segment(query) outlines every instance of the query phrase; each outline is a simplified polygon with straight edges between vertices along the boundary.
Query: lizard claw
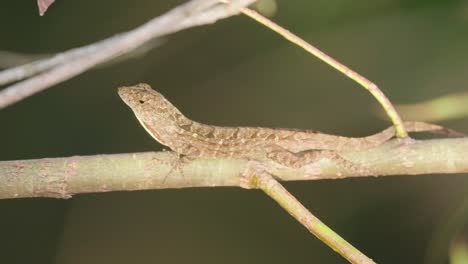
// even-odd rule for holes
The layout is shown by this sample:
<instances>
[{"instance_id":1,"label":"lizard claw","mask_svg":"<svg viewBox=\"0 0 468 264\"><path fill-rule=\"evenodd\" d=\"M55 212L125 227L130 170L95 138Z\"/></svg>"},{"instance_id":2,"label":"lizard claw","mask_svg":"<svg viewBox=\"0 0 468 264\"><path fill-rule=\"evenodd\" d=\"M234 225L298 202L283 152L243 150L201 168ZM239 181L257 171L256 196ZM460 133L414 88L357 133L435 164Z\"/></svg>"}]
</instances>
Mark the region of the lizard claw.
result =
<instances>
[{"instance_id":1,"label":"lizard claw","mask_svg":"<svg viewBox=\"0 0 468 264\"><path fill-rule=\"evenodd\" d=\"M185 174L184 173L183 168L187 163L192 162L194 158L189 156L183 155L176 152L172 152L174 156L170 161L166 160L162 160L155 158L153 158L157 160L163 164L170 166L169 170L164 177L162 181L164 185L166 181L174 172L178 172L183 178L185 178Z\"/></svg>"}]
</instances>

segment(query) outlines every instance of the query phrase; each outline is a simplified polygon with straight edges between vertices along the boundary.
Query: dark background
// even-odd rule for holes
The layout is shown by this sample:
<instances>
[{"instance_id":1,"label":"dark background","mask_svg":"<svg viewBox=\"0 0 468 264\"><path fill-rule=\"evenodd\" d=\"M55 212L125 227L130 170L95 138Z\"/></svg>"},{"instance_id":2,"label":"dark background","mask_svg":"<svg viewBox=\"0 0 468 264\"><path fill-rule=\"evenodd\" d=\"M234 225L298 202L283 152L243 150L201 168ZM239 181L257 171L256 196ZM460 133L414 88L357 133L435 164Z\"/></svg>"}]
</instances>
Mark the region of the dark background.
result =
<instances>
[{"instance_id":1,"label":"dark background","mask_svg":"<svg viewBox=\"0 0 468 264\"><path fill-rule=\"evenodd\" d=\"M187 115L195 120L217 125L313 128L330 133L353 136L369 135L390 125L375 115L376 102L366 91L342 75L248 18L239 16L210 25L187 30L168 37L164 44L141 57L90 71L0 111L0 160L7 160L150 151L163 149L140 126L116 93L116 87L146 82L160 91ZM2 263L344 263L343 259L310 234L270 199L259 191L248 191L238 188L202 188L194 189L123 192L77 195L71 200L35 199L0 200L0 258ZM273 19L377 83L394 103L409 103L466 90L468 63L468 1L344 0L279 1ZM314 213L351 243L379 263L448 263L449 242L453 237L464 238L458 231L467 220L468 181L464 175L426 175L417 177L386 177L285 183L286 187ZM3 1L0 10L0 50L34 54L53 53L90 43L133 28L184 1L58 0L42 18L38 16L35 1ZM468 128L463 119L441 122L446 126L466 132Z\"/></svg>"}]
</instances>

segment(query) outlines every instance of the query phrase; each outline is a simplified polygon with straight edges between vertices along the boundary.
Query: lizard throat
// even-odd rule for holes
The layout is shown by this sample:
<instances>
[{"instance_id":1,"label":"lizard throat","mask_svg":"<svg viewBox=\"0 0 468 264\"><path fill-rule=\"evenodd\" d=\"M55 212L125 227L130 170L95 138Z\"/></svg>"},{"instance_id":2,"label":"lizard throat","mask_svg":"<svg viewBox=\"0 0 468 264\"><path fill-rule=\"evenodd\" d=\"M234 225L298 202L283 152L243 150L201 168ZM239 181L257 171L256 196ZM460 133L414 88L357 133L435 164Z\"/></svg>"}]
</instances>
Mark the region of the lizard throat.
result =
<instances>
[{"instance_id":1,"label":"lizard throat","mask_svg":"<svg viewBox=\"0 0 468 264\"><path fill-rule=\"evenodd\" d=\"M140 123L144 128L147 132L149 134L157 141L162 144L165 145L164 141L161 137L156 131L152 129L144 122L138 118L137 118Z\"/></svg>"}]
</instances>

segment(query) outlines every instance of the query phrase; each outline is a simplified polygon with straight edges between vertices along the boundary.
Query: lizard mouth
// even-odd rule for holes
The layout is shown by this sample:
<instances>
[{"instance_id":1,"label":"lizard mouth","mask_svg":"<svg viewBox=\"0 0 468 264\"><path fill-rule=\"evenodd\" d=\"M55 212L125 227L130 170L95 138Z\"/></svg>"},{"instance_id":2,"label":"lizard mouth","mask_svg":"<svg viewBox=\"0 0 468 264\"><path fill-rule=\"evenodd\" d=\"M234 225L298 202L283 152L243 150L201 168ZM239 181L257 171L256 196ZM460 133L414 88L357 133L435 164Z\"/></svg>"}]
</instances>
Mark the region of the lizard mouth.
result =
<instances>
[{"instance_id":1,"label":"lizard mouth","mask_svg":"<svg viewBox=\"0 0 468 264\"><path fill-rule=\"evenodd\" d=\"M118 90L118 94L124 102L128 105L129 105L130 98L129 94L131 93L131 89L128 87L119 87Z\"/></svg>"}]
</instances>

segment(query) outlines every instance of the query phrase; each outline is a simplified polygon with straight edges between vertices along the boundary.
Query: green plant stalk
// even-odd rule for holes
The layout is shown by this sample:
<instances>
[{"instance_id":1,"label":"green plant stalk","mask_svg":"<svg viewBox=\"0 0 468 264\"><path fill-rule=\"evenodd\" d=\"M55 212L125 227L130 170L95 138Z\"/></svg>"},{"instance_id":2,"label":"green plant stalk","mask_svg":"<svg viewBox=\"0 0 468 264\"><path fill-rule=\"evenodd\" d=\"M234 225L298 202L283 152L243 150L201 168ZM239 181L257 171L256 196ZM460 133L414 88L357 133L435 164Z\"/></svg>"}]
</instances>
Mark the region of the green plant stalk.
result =
<instances>
[{"instance_id":1,"label":"green plant stalk","mask_svg":"<svg viewBox=\"0 0 468 264\"><path fill-rule=\"evenodd\" d=\"M376 84L373 83L369 80L336 60L291 32L263 16L257 12L247 8L240 8L241 12L245 15L264 25L291 42L297 45L342 73L362 86L372 94L380 104L394 125L396 132L396 136L399 138L404 138L408 136L408 134L404 127L400 116L393 105Z\"/></svg>"},{"instance_id":2,"label":"green plant stalk","mask_svg":"<svg viewBox=\"0 0 468 264\"><path fill-rule=\"evenodd\" d=\"M272 176L265 172L253 172L250 181L251 186L262 190L305 227L314 235L351 263L368 264L376 263L371 259L369 258L336 233L317 218L277 181Z\"/></svg>"}]
</instances>

